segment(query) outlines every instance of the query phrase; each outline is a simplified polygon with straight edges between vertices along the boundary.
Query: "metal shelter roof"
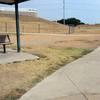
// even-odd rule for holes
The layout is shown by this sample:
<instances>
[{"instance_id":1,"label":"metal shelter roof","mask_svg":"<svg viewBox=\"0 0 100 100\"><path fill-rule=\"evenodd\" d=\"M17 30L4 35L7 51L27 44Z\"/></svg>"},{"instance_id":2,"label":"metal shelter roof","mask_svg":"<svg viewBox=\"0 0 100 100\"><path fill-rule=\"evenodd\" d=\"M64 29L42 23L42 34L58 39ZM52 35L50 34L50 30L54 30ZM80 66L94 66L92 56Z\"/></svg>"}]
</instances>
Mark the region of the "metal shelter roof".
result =
<instances>
[{"instance_id":1,"label":"metal shelter roof","mask_svg":"<svg viewBox=\"0 0 100 100\"><path fill-rule=\"evenodd\" d=\"M26 1L30 1L28 0L0 0L1 5L2 4L6 4L11 5L17 3L25 2Z\"/></svg>"}]
</instances>

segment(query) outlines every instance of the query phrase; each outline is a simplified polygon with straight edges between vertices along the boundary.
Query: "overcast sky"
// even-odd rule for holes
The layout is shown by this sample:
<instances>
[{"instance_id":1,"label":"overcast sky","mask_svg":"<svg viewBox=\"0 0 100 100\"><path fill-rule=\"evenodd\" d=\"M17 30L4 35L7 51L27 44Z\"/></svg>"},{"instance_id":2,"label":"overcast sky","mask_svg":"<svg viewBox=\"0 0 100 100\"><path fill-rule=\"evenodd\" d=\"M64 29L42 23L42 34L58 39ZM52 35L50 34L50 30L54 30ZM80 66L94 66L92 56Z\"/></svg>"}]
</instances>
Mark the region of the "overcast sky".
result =
<instances>
[{"instance_id":1,"label":"overcast sky","mask_svg":"<svg viewBox=\"0 0 100 100\"><path fill-rule=\"evenodd\" d=\"M66 5L65 14L66 18L73 17L75 17L80 19L84 22L91 23L100 23L100 0L65 0L65 7ZM25 3L20 4L20 8L30 8L37 9L39 16L47 19L52 20L62 19L63 17L63 0L32 0L30 1L29 1ZM0 5L0 7L5 7L4 5ZM5 6L8 7L12 7L10 6Z\"/></svg>"}]
</instances>

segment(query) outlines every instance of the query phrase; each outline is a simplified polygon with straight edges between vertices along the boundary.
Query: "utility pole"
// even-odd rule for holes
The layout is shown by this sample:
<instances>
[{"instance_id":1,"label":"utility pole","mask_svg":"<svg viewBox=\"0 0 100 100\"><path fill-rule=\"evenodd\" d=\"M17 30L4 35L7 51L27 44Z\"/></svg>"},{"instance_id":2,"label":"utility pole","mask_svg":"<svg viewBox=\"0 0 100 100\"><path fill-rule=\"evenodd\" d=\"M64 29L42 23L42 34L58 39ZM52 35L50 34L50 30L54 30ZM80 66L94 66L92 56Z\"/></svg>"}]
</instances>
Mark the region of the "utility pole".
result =
<instances>
[{"instance_id":1,"label":"utility pole","mask_svg":"<svg viewBox=\"0 0 100 100\"><path fill-rule=\"evenodd\" d=\"M63 24L66 25L65 18L65 0L63 0ZM67 31L66 34L67 36Z\"/></svg>"},{"instance_id":2,"label":"utility pole","mask_svg":"<svg viewBox=\"0 0 100 100\"><path fill-rule=\"evenodd\" d=\"M65 26L65 0L63 0L63 23Z\"/></svg>"}]
</instances>

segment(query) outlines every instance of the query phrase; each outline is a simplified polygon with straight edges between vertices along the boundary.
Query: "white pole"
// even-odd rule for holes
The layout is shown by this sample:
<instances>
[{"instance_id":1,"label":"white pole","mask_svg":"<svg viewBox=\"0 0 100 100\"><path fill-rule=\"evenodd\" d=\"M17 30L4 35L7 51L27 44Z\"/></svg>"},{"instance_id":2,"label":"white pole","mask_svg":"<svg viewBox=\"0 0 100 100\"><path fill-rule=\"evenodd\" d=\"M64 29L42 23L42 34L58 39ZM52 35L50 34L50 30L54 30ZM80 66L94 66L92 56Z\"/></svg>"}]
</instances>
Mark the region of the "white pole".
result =
<instances>
[{"instance_id":1,"label":"white pole","mask_svg":"<svg viewBox=\"0 0 100 100\"><path fill-rule=\"evenodd\" d=\"M63 23L65 26L65 0L63 0Z\"/></svg>"}]
</instances>

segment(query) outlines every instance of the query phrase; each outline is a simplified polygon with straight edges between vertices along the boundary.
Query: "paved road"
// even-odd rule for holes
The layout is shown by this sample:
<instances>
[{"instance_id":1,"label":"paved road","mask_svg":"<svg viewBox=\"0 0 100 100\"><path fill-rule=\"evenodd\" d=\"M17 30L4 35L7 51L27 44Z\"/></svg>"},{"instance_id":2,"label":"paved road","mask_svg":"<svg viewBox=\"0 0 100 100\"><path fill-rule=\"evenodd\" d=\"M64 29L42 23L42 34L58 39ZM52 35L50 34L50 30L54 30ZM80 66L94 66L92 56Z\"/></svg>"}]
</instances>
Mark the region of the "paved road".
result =
<instances>
[{"instance_id":1,"label":"paved road","mask_svg":"<svg viewBox=\"0 0 100 100\"><path fill-rule=\"evenodd\" d=\"M18 100L100 100L100 48L97 48L96 50L89 54L84 56L84 57L77 60L65 66L59 70L55 72L55 73L48 77L44 80L38 84L29 91Z\"/></svg>"}]
</instances>

